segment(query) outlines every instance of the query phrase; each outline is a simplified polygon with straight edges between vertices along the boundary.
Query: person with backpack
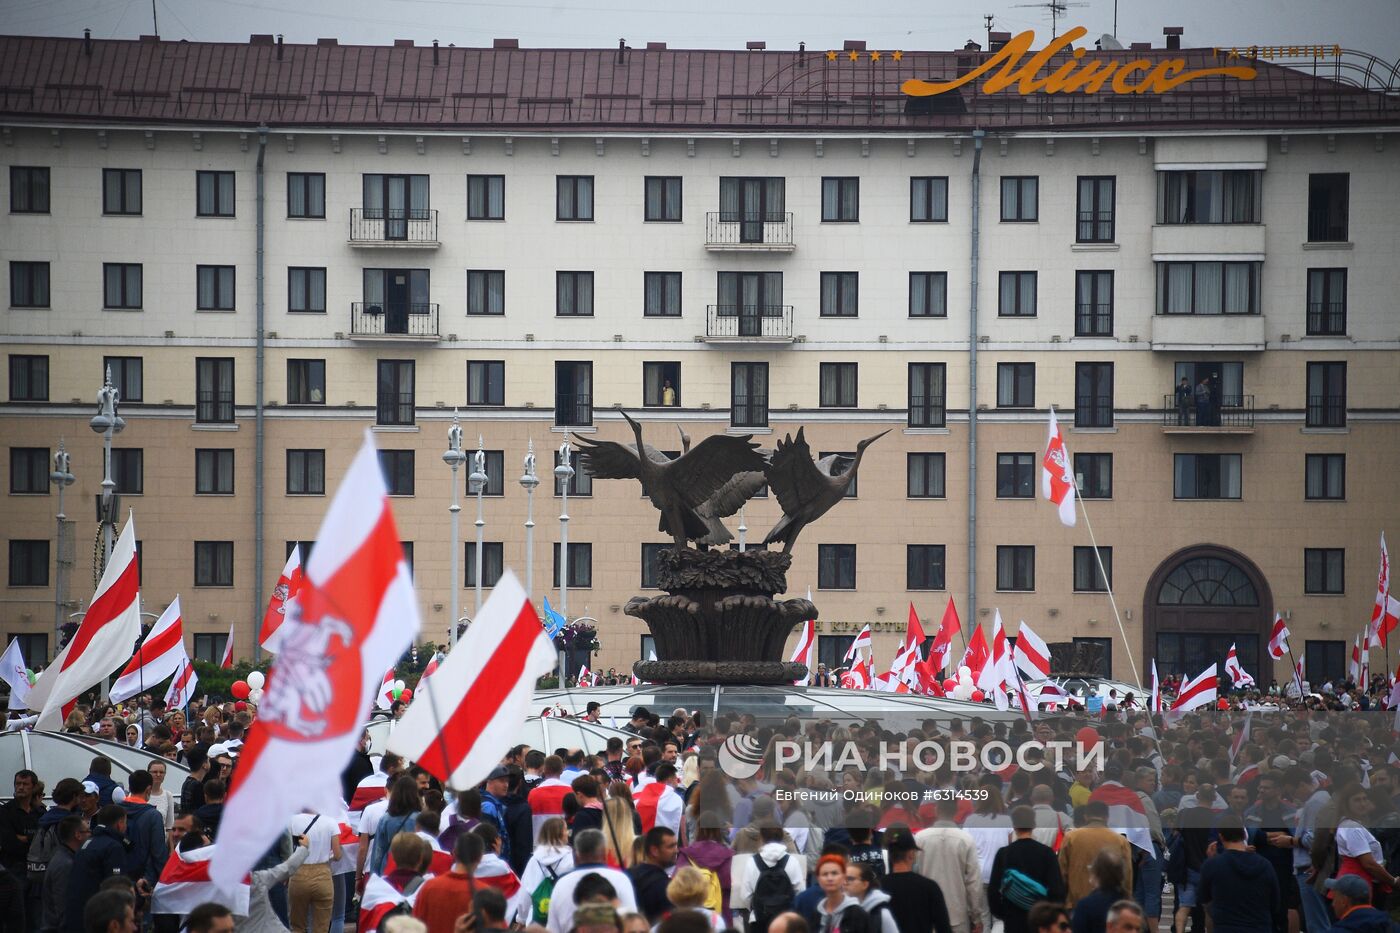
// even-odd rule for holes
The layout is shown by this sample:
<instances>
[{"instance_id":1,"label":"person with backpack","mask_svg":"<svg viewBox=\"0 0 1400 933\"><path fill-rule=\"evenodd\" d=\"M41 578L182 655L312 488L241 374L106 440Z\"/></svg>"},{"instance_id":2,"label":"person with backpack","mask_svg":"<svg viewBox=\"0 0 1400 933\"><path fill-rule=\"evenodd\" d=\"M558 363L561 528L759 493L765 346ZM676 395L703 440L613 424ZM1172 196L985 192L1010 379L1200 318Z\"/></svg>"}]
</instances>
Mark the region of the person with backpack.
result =
<instances>
[{"instance_id":1,"label":"person with backpack","mask_svg":"<svg viewBox=\"0 0 1400 933\"><path fill-rule=\"evenodd\" d=\"M31 891L44 892L43 884L47 867L62 844L59 832L59 825L64 818L80 814L80 800L83 790L82 783L73 778L63 778L54 786L52 797L54 805L40 816L29 846L26 861L27 882ZM85 828L88 821L83 820Z\"/></svg>"},{"instance_id":2,"label":"person with backpack","mask_svg":"<svg viewBox=\"0 0 1400 933\"><path fill-rule=\"evenodd\" d=\"M707 887L713 892L718 891L718 907L714 902L713 896L707 897L705 906L718 911L727 923L732 923L730 904L732 885L732 869L734 852L726 843L728 828L722 815L714 812L703 812L698 817L693 842L678 851L677 866L690 865L700 869L706 878Z\"/></svg>"},{"instance_id":3,"label":"person with backpack","mask_svg":"<svg viewBox=\"0 0 1400 933\"><path fill-rule=\"evenodd\" d=\"M655 925L674 907L667 895L667 886L670 880L669 873L677 858L677 844L675 832L664 826L655 826L643 836L643 860L627 870L627 876L631 880L639 910Z\"/></svg>"},{"instance_id":4,"label":"person with backpack","mask_svg":"<svg viewBox=\"0 0 1400 933\"><path fill-rule=\"evenodd\" d=\"M1040 901L1062 902L1066 891L1056 854L1052 848L1033 838L1037 827L1037 815L1031 807L1020 806L1012 810L1011 816L1014 838L1012 842L998 851L994 857L988 889L989 906L993 915L1003 920L1005 933L1028 933L1027 916L1031 906Z\"/></svg>"},{"instance_id":5,"label":"person with backpack","mask_svg":"<svg viewBox=\"0 0 1400 933\"><path fill-rule=\"evenodd\" d=\"M759 827L761 845L757 853L737 857L738 875L733 885L732 903L736 911L741 906L746 908L747 929L766 931L772 920L782 913L792 909L794 898L802 889L806 873L801 856L790 853L783 842L784 830L776 822L766 821ZM844 859L841 859L844 877Z\"/></svg>"},{"instance_id":6,"label":"person with backpack","mask_svg":"<svg viewBox=\"0 0 1400 933\"><path fill-rule=\"evenodd\" d=\"M880 889L879 878L869 864L849 864L846 873L846 892L858 900L861 908L870 916L872 933L901 933L891 910L891 896Z\"/></svg>"},{"instance_id":7,"label":"person with backpack","mask_svg":"<svg viewBox=\"0 0 1400 933\"><path fill-rule=\"evenodd\" d=\"M52 835L59 847L48 858L44 873L40 874L42 908L38 928L43 933L56 933L63 928L65 916L69 905L68 894L68 881L76 853L91 834L86 819L69 811L62 811L67 814L60 818Z\"/></svg>"},{"instance_id":8,"label":"person with backpack","mask_svg":"<svg viewBox=\"0 0 1400 933\"><path fill-rule=\"evenodd\" d=\"M521 875L521 885L531 899L531 923L543 926L547 923L549 904L555 884L559 878L574 867L572 850L568 844L568 829L562 818L552 816L542 824L532 854Z\"/></svg>"},{"instance_id":9,"label":"person with backpack","mask_svg":"<svg viewBox=\"0 0 1400 933\"><path fill-rule=\"evenodd\" d=\"M73 909L85 904L98 892L99 886L106 878L122 873L126 864L128 844L124 838L127 825L127 812L119 805L108 805L98 810L91 835L75 854L67 886L66 897L70 907L64 918L63 933L84 933L83 909Z\"/></svg>"}]
</instances>

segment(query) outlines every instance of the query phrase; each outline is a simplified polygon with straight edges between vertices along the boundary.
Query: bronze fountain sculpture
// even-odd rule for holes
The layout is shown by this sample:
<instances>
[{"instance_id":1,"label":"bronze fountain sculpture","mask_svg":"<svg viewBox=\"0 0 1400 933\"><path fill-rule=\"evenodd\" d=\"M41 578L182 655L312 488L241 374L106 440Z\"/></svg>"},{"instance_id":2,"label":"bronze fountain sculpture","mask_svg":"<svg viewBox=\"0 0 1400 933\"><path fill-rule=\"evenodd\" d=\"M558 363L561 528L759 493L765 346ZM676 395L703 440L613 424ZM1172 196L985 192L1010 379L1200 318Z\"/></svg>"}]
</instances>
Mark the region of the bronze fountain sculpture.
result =
<instances>
[{"instance_id":1,"label":"bronze fountain sculpture","mask_svg":"<svg viewBox=\"0 0 1400 933\"><path fill-rule=\"evenodd\" d=\"M837 455L814 461L802 429L778 442L774 452L761 451L749 435L712 435L693 447L682 430L682 453L673 459L643 441L641 424L623 412L635 438L632 444L578 438L581 466L597 479L636 479L661 515L658 529L672 537L673 545L657 557L657 583L667 595L631 598L623 611L646 622L655 639L658 661L638 661L633 670L644 681L659 683L790 683L805 676L805 665L782 660L785 641L795 625L818 616L816 608L809 599L774 599L786 591L792 548L800 531L835 506L855 479L864 451L885 432L860 442L851 466L842 472ZM785 512L763 543L783 542L782 552L759 549L740 551L724 547L733 537L721 521L736 512L767 483Z\"/></svg>"}]
</instances>

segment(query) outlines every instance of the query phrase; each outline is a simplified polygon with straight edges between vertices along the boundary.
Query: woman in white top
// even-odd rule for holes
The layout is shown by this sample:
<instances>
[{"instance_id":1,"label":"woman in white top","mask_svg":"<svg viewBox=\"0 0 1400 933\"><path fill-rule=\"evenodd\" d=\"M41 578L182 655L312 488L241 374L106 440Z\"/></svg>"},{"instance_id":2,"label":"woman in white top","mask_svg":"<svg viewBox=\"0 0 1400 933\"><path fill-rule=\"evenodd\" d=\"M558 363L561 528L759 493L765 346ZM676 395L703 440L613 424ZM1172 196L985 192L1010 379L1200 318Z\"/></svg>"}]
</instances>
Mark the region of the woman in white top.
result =
<instances>
[{"instance_id":1,"label":"woman in white top","mask_svg":"<svg viewBox=\"0 0 1400 933\"><path fill-rule=\"evenodd\" d=\"M1372 814L1375 807L1366 790L1357 783L1350 783L1343 787L1336 796L1338 814L1341 818L1334 833L1339 861L1337 875L1355 874L1372 886L1379 885L1387 891L1395 885L1396 880L1384 866L1382 848L1378 840L1362 822Z\"/></svg>"},{"instance_id":2,"label":"woman in white top","mask_svg":"<svg viewBox=\"0 0 1400 933\"><path fill-rule=\"evenodd\" d=\"M147 768L153 779L153 784L147 796L147 802L161 814L166 831L172 828L177 809L175 796L162 787L167 774L167 765L162 761L152 761Z\"/></svg>"},{"instance_id":3,"label":"woman in white top","mask_svg":"<svg viewBox=\"0 0 1400 933\"><path fill-rule=\"evenodd\" d=\"M574 868L573 853L568 841L567 825L562 818L552 817L542 822L533 852L520 878L521 887L533 905L534 893L546 879L556 880ZM531 916L531 923L540 923L539 918Z\"/></svg>"},{"instance_id":4,"label":"woman in white top","mask_svg":"<svg viewBox=\"0 0 1400 933\"><path fill-rule=\"evenodd\" d=\"M304 836L308 854L305 860L292 876L288 884L289 925L293 933L323 933L330 929L335 900L334 885L330 864L343 856L338 827L335 820L317 814L302 814L291 819L287 828L293 837Z\"/></svg>"}]
</instances>

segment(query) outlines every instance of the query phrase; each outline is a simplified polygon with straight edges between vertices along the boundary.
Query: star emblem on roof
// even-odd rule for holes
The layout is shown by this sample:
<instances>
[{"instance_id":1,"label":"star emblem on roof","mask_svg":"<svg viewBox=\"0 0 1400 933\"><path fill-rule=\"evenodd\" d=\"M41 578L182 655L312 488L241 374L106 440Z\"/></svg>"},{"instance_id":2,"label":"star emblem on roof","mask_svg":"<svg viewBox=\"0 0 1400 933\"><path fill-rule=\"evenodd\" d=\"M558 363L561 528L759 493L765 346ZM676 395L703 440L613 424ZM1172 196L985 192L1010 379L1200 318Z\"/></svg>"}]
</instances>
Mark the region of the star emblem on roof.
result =
<instances>
[{"instance_id":1,"label":"star emblem on roof","mask_svg":"<svg viewBox=\"0 0 1400 933\"><path fill-rule=\"evenodd\" d=\"M870 61L876 61L880 60L881 54L878 50L870 52Z\"/></svg>"},{"instance_id":2,"label":"star emblem on roof","mask_svg":"<svg viewBox=\"0 0 1400 933\"><path fill-rule=\"evenodd\" d=\"M896 50L891 53L892 60L897 61L901 61L903 56L902 50Z\"/></svg>"},{"instance_id":3,"label":"star emblem on roof","mask_svg":"<svg viewBox=\"0 0 1400 933\"><path fill-rule=\"evenodd\" d=\"M832 61L837 60L837 52L834 50L829 50L826 54L827 60Z\"/></svg>"},{"instance_id":4,"label":"star emblem on roof","mask_svg":"<svg viewBox=\"0 0 1400 933\"><path fill-rule=\"evenodd\" d=\"M850 61L855 62L859 60L859 55L858 51L853 49L849 52L849 56Z\"/></svg>"}]
</instances>

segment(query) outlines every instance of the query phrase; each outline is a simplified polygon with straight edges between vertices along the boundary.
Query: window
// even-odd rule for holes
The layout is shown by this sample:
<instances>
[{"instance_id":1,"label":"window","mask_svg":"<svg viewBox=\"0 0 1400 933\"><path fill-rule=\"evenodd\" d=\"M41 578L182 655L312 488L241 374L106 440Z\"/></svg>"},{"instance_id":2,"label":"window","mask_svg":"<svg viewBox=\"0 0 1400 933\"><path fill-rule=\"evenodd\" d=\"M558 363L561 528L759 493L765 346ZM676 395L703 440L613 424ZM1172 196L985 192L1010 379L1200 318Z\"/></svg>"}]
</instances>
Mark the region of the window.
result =
<instances>
[{"instance_id":1,"label":"window","mask_svg":"<svg viewBox=\"0 0 1400 933\"><path fill-rule=\"evenodd\" d=\"M1100 546L1098 550L1098 558L1095 557L1095 548L1091 546L1075 546L1073 550L1073 588L1075 592L1106 592L1111 588L1113 567L1112 562L1113 548ZM1100 559L1102 563L1102 572L1099 565Z\"/></svg>"},{"instance_id":2,"label":"window","mask_svg":"<svg viewBox=\"0 0 1400 933\"><path fill-rule=\"evenodd\" d=\"M1035 407L1035 363L998 363L997 407Z\"/></svg>"},{"instance_id":3,"label":"window","mask_svg":"<svg viewBox=\"0 0 1400 933\"><path fill-rule=\"evenodd\" d=\"M505 365L504 361L467 361L467 405L472 406L504 406L504 381Z\"/></svg>"},{"instance_id":4,"label":"window","mask_svg":"<svg viewBox=\"0 0 1400 933\"><path fill-rule=\"evenodd\" d=\"M404 562L412 579L414 571L414 543L411 541L400 541L400 548Z\"/></svg>"},{"instance_id":5,"label":"window","mask_svg":"<svg viewBox=\"0 0 1400 933\"><path fill-rule=\"evenodd\" d=\"M10 266L10 306L17 308L50 308L50 266L49 262L25 261L11 261Z\"/></svg>"},{"instance_id":6,"label":"window","mask_svg":"<svg viewBox=\"0 0 1400 933\"><path fill-rule=\"evenodd\" d=\"M1347 270L1343 268L1317 268L1308 270L1307 277L1308 287L1306 333L1310 336L1340 336L1346 334L1347 320Z\"/></svg>"},{"instance_id":7,"label":"window","mask_svg":"<svg viewBox=\"0 0 1400 933\"><path fill-rule=\"evenodd\" d=\"M822 222L857 222L859 218L859 177L823 177L822 182Z\"/></svg>"},{"instance_id":8,"label":"window","mask_svg":"<svg viewBox=\"0 0 1400 933\"><path fill-rule=\"evenodd\" d=\"M945 454L930 452L912 452L907 454L907 497L912 498L945 498Z\"/></svg>"},{"instance_id":9,"label":"window","mask_svg":"<svg viewBox=\"0 0 1400 933\"><path fill-rule=\"evenodd\" d=\"M910 363L909 368L908 427L945 427L945 390L946 368L944 363Z\"/></svg>"},{"instance_id":10,"label":"window","mask_svg":"<svg viewBox=\"0 0 1400 933\"><path fill-rule=\"evenodd\" d=\"M1205 315L1224 314L1259 314L1260 263L1254 262L1161 262L1157 264L1157 313Z\"/></svg>"},{"instance_id":11,"label":"window","mask_svg":"<svg viewBox=\"0 0 1400 933\"><path fill-rule=\"evenodd\" d=\"M233 217L235 212L234 195L235 188L234 173L229 171L197 171L197 216L214 216Z\"/></svg>"},{"instance_id":12,"label":"window","mask_svg":"<svg viewBox=\"0 0 1400 933\"><path fill-rule=\"evenodd\" d=\"M10 354L9 359L9 397L11 401L47 401L49 397L49 357L45 355L28 355Z\"/></svg>"},{"instance_id":13,"label":"window","mask_svg":"<svg viewBox=\"0 0 1400 933\"><path fill-rule=\"evenodd\" d=\"M1114 176L1079 176L1078 181L1078 192L1076 241L1082 243L1112 243L1115 237L1115 192L1116 180Z\"/></svg>"},{"instance_id":14,"label":"window","mask_svg":"<svg viewBox=\"0 0 1400 933\"><path fill-rule=\"evenodd\" d=\"M717 304L714 309L714 319L710 323L710 327L724 327L722 333L727 336L754 337L765 335L783 326L783 320L788 310L783 305L783 274L779 272L747 272L719 271L717 275Z\"/></svg>"},{"instance_id":15,"label":"window","mask_svg":"<svg viewBox=\"0 0 1400 933\"><path fill-rule=\"evenodd\" d=\"M210 633L194 633L194 660L199 660L213 664L219 664L226 649L228 637L227 633L216 634ZM306 559L303 555L303 566Z\"/></svg>"},{"instance_id":16,"label":"window","mask_svg":"<svg viewBox=\"0 0 1400 933\"><path fill-rule=\"evenodd\" d=\"M910 177L910 221L920 223L947 222L948 196L948 177Z\"/></svg>"},{"instance_id":17,"label":"window","mask_svg":"<svg viewBox=\"0 0 1400 933\"><path fill-rule=\"evenodd\" d=\"M112 477L116 485L115 492L122 495L142 495L144 487L144 450L140 448L114 448L111 452L111 469Z\"/></svg>"},{"instance_id":18,"label":"window","mask_svg":"<svg viewBox=\"0 0 1400 933\"><path fill-rule=\"evenodd\" d=\"M292 313L324 313L326 309L326 269L322 267L288 267L288 311Z\"/></svg>"},{"instance_id":19,"label":"window","mask_svg":"<svg viewBox=\"0 0 1400 933\"><path fill-rule=\"evenodd\" d=\"M682 178L673 176L646 176L644 182L645 204L644 220L648 222L680 222L682 218Z\"/></svg>"},{"instance_id":20,"label":"window","mask_svg":"<svg viewBox=\"0 0 1400 933\"><path fill-rule=\"evenodd\" d=\"M430 177L425 174L362 174L362 214L365 220L382 221L382 240L409 240L410 221L433 221L435 216L430 208ZM425 230L421 228L414 231L414 239L426 239L436 227L432 225Z\"/></svg>"},{"instance_id":21,"label":"window","mask_svg":"<svg viewBox=\"0 0 1400 933\"><path fill-rule=\"evenodd\" d=\"M194 558L195 586L206 586L229 587L233 586L233 563L234 543L230 541L195 541L194 546Z\"/></svg>"},{"instance_id":22,"label":"window","mask_svg":"<svg viewBox=\"0 0 1400 933\"><path fill-rule=\"evenodd\" d=\"M1174 498L1179 499L1240 499L1242 482L1241 471L1241 454L1174 454Z\"/></svg>"},{"instance_id":23,"label":"window","mask_svg":"<svg viewBox=\"0 0 1400 933\"><path fill-rule=\"evenodd\" d=\"M682 274L678 272L644 272L644 317L679 317L681 313L681 290Z\"/></svg>"},{"instance_id":24,"label":"window","mask_svg":"<svg viewBox=\"0 0 1400 933\"><path fill-rule=\"evenodd\" d=\"M587 588L592 586L592 545L588 543L571 543L568 547L568 587L573 588ZM559 542L553 542L553 587L558 588L560 584L560 553Z\"/></svg>"},{"instance_id":25,"label":"window","mask_svg":"<svg viewBox=\"0 0 1400 933\"><path fill-rule=\"evenodd\" d=\"M996 590L1001 591L1033 591L1035 587L1035 550L1034 546L1016 545L1003 545L996 548L997 565L996 572Z\"/></svg>"},{"instance_id":26,"label":"window","mask_svg":"<svg viewBox=\"0 0 1400 933\"><path fill-rule=\"evenodd\" d=\"M504 495L504 451L498 450L484 450L485 458L485 474L487 478L482 494L489 497L499 497ZM474 496L476 491L470 480L470 473L473 468L474 451L468 451L468 459L467 492L468 496Z\"/></svg>"},{"instance_id":27,"label":"window","mask_svg":"<svg viewBox=\"0 0 1400 933\"><path fill-rule=\"evenodd\" d=\"M482 587L494 587L499 581L504 571L503 543L484 541L481 552L482 564ZM474 588L476 584L476 542L467 542L465 546L464 578L464 586Z\"/></svg>"},{"instance_id":28,"label":"window","mask_svg":"<svg viewBox=\"0 0 1400 933\"><path fill-rule=\"evenodd\" d=\"M818 544L818 589L856 589L856 544Z\"/></svg>"},{"instance_id":29,"label":"window","mask_svg":"<svg viewBox=\"0 0 1400 933\"><path fill-rule=\"evenodd\" d=\"M43 587L49 585L49 562L50 542L46 540L11 540L9 547L9 587Z\"/></svg>"},{"instance_id":30,"label":"window","mask_svg":"<svg viewBox=\"0 0 1400 933\"><path fill-rule=\"evenodd\" d=\"M838 316L845 317L855 317L858 313L858 272L822 272L820 278L821 295L820 314L824 317Z\"/></svg>"},{"instance_id":31,"label":"window","mask_svg":"<svg viewBox=\"0 0 1400 933\"><path fill-rule=\"evenodd\" d=\"M845 660L855 639L855 635L817 635L817 654L818 664L825 666L828 672L834 673L839 669L847 668L851 662ZM813 669L812 674L816 678L817 671Z\"/></svg>"},{"instance_id":32,"label":"window","mask_svg":"<svg viewBox=\"0 0 1400 933\"><path fill-rule=\"evenodd\" d=\"M768 423L769 400L768 395L768 363L731 363L731 425L735 427L766 427Z\"/></svg>"},{"instance_id":33,"label":"window","mask_svg":"<svg viewBox=\"0 0 1400 933\"><path fill-rule=\"evenodd\" d=\"M1258 223L1261 217L1262 172L1255 170L1204 170L1200 171L1159 171L1157 222L1163 224L1219 224Z\"/></svg>"},{"instance_id":34,"label":"window","mask_svg":"<svg viewBox=\"0 0 1400 933\"><path fill-rule=\"evenodd\" d=\"M594 176L559 175L556 180L557 201L556 212L556 219L560 221L590 221L594 220L593 201Z\"/></svg>"},{"instance_id":35,"label":"window","mask_svg":"<svg viewBox=\"0 0 1400 933\"><path fill-rule=\"evenodd\" d=\"M673 548L670 543L653 544L644 542L641 546L641 588L648 589L658 588L658 560L662 552Z\"/></svg>"},{"instance_id":36,"label":"window","mask_svg":"<svg viewBox=\"0 0 1400 933\"><path fill-rule=\"evenodd\" d=\"M572 271L556 272L556 316L592 316L594 312L594 281L592 272Z\"/></svg>"},{"instance_id":37,"label":"window","mask_svg":"<svg viewBox=\"0 0 1400 933\"><path fill-rule=\"evenodd\" d=\"M232 495L234 491L234 449L197 449L195 453L196 457L196 495Z\"/></svg>"},{"instance_id":38,"label":"window","mask_svg":"<svg viewBox=\"0 0 1400 933\"><path fill-rule=\"evenodd\" d=\"M505 179L503 175L476 175L468 174L467 179L467 220L504 220L504 195Z\"/></svg>"},{"instance_id":39,"label":"window","mask_svg":"<svg viewBox=\"0 0 1400 933\"><path fill-rule=\"evenodd\" d=\"M947 314L947 272L911 272L909 283L909 317L932 317L945 318Z\"/></svg>"},{"instance_id":40,"label":"window","mask_svg":"<svg viewBox=\"0 0 1400 933\"><path fill-rule=\"evenodd\" d=\"M1075 336L1094 337L1113 335L1114 316L1113 294L1114 272L1105 270L1086 270L1076 272L1076 299Z\"/></svg>"},{"instance_id":41,"label":"window","mask_svg":"<svg viewBox=\"0 0 1400 933\"><path fill-rule=\"evenodd\" d=\"M292 218L325 219L325 173L311 173L289 172L287 176L287 217Z\"/></svg>"},{"instance_id":42,"label":"window","mask_svg":"<svg viewBox=\"0 0 1400 933\"><path fill-rule=\"evenodd\" d=\"M415 363L411 360L379 360L377 386L377 424L382 425L412 425L415 421Z\"/></svg>"},{"instance_id":43,"label":"window","mask_svg":"<svg viewBox=\"0 0 1400 933\"><path fill-rule=\"evenodd\" d=\"M234 310L235 266L224 266L198 265L197 270L197 310Z\"/></svg>"},{"instance_id":44,"label":"window","mask_svg":"<svg viewBox=\"0 0 1400 933\"><path fill-rule=\"evenodd\" d=\"M11 447L10 452L10 494L32 494L47 495L49 491L49 449L34 447Z\"/></svg>"},{"instance_id":45,"label":"window","mask_svg":"<svg viewBox=\"0 0 1400 933\"><path fill-rule=\"evenodd\" d=\"M1346 362L1308 362L1307 367L1307 403L1306 426L1332 428L1345 426L1347 422L1346 379Z\"/></svg>"},{"instance_id":46,"label":"window","mask_svg":"<svg viewBox=\"0 0 1400 933\"><path fill-rule=\"evenodd\" d=\"M501 270L467 270L467 315L504 315L504 282L505 272Z\"/></svg>"},{"instance_id":47,"label":"window","mask_svg":"<svg viewBox=\"0 0 1400 933\"><path fill-rule=\"evenodd\" d=\"M555 361L555 424L561 426L592 425L592 362Z\"/></svg>"},{"instance_id":48,"label":"window","mask_svg":"<svg viewBox=\"0 0 1400 933\"><path fill-rule=\"evenodd\" d=\"M1074 453L1073 458L1073 466L1078 495L1085 499L1112 499L1112 453Z\"/></svg>"},{"instance_id":49,"label":"window","mask_svg":"<svg viewBox=\"0 0 1400 933\"><path fill-rule=\"evenodd\" d=\"M648 407L673 407L681 405L681 362L667 361L665 362L643 362L643 387L644 391L643 406Z\"/></svg>"},{"instance_id":50,"label":"window","mask_svg":"<svg viewBox=\"0 0 1400 933\"><path fill-rule=\"evenodd\" d=\"M1348 237L1349 189L1349 173L1321 173L1309 175L1308 204L1308 241L1313 242L1346 242Z\"/></svg>"},{"instance_id":51,"label":"window","mask_svg":"<svg viewBox=\"0 0 1400 933\"><path fill-rule=\"evenodd\" d=\"M1002 176L1001 181L1001 222L1034 222L1038 220L1038 176Z\"/></svg>"},{"instance_id":52,"label":"window","mask_svg":"<svg viewBox=\"0 0 1400 933\"><path fill-rule=\"evenodd\" d=\"M573 472L568 484L568 496L592 496L592 476L581 468L578 450L571 450L570 457L570 462ZM554 497L560 497L563 491L563 484L556 476L554 483ZM559 451L555 450L553 460L554 469L560 465Z\"/></svg>"},{"instance_id":53,"label":"window","mask_svg":"<svg viewBox=\"0 0 1400 933\"><path fill-rule=\"evenodd\" d=\"M819 368L820 378L819 403L821 407L857 407L857 392L858 372L856 363L821 363Z\"/></svg>"},{"instance_id":54,"label":"window","mask_svg":"<svg viewBox=\"0 0 1400 933\"><path fill-rule=\"evenodd\" d=\"M140 169L103 169L103 213L110 215L138 215L142 213L142 174Z\"/></svg>"},{"instance_id":55,"label":"window","mask_svg":"<svg viewBox=\"0 0 1400 933\"><path fill-rule=\"evenodd\" d=\"M415 487L415 451L411 449L389 450L382 449L378 451L381 468L389 495L396 496L413 496Z\"/></svg>"},{"instance_id":56,"label":"window","mask_svg":"<svg viewBox=\"0 0 1400 933\"><path fill-rule=\"evenodd\" d=\"M138 310L142 308L143 298L142 286L143 268L139 263L104 263L104 307L108 309L125 310Z\"/></svg>"},{"instance_id":57,"label":"window","mask_svg":"<svg viewBox=\"0 0 1400 933\"><path fill-rule=\"evenodd\" d=\"M325 361L320 359L288 359L287 364L287 405L321 405L325 403Z\"/></svg>"},{"instance_id":58,"label":"window","mask_svg":"<svg viewBox=\"0 0 1400 933\"><path fill-rule=\"evenodd\" d=\"M1034 317L1037 313L1037 273L1033 271L1018 271L1016 272L1000 272L999 277L999 317Z\"/></svg>"},{"instance_id":59,"label":"window","mask_svg":"<svg viewBox=\"0 0 1400 933\"><path fill-rule=\"evenodd\" d=\"M945 545L915 544L907 546L906 588L910 590L941 590L945 588Z\"/></svg>"},{"instance_id":60,"label":"window","mask_svg":"<svg viewBox=\"0 0 1400 933\"><path fill-rule=\"evenodd\" d=\"M109 373L114 386L119 392L119 401L136 403L143 401L143 357L104 357L104 374Z\"/></svg>"},{"instance_id":61,"label":"window","mask_svg":"<svg viewBox=\"0 0 1400 933\"><path fill-rule=\"evenodd\" d=\"M11 634L9 639L20 643L20 650L26 660L32 666L45 663L48 659L48 634Z\"/></svg>"},{"instance_id":62,"label":"window","mask_svg":"<svg viewBox=\"0 0 1400 933\"><path fill-rule=\"evenodd\" d=\"M1314 595L1339 595L1344 593L1344 548L1304 548L1304 593Z\"/></svg>"},{"instance_id":63,"label":"window","mask_svg":"<svg viewBox=\"0 0 1400 933\"><path fill-rule=\"evenodd\" d=\"M1075 427L1110 427L1114 426L1113 363L1093 362L1089 363L1076 363L1076 394Z\"/></svg>"},{"instance_id":64,"label":"window","mask_svg":"<svg viewBox=\"0 0 1400 933\"><path fill-rule=\"evenodd\" d=\"M44 167L10 166L10 213L35 213L46 214L50 212L50 168Z\"/></svg>"},{"instance_id":65,"label":"window","mask_svg":"<svg viewBox=\"0 0 1400 933\"><path fill-rule=\"evenodd\" d=\"M325 449L288 449L286 453L287 465L286 491L288 495L325 495ZM411 482L411 463L410 465L410 484ZM385 463L381 457L381 466ZM307 560L304 553L302 559Z\"/></svg>"},{"instance_id":66,"label":"window","mask_svg":"<svg viewBox=\"0 0 1400 933\"><path fill-rule=\"evenodd\" d=\"M997 489L996 494L998 498L1034 498L1035 453L999 453L997 457L996 476Z\"/></svg>"},{"instance_id":67,"label":"window","mask_svg":"<svg viewBox=\"0 0 1400 933\"><path fill-rule=\"evenodd\" d=\"M1345 454L1306 454L1305 459L1305 498L1309 500L1341 500L1345 498Z\"/></svg>"},{"instance_id":68,"label":"window","mask_svg":"<svg viewBox=\"0 0 1400 933\"><path fill-rule=\"evenodd\" d=\"M232 423L235 419L234 396L234 360L230 358L197 358L196 363L196 421L200 423Z\"/></svg>"},{"instance_id":69,"label":"window","mask_svg":"<svg viewBox=\"0 0 1400 933\"><path fill-rule=\"evenodd\" d=\"M1076 656L1080 656L1081 646L1090 649L1082 654L1089 658L1097 657L1100 661L1096 669L1087 671L1089 675L1108 679L1112 679L1113 639L1108 637L1072 637L1071 643L1076 652Z\"/></svg>"},{"instance_id":70,"label":"window","mask_svg":"<svg viewBox=\"0 0 1400 933\"><path fill-rule=\"evenodd\" d=\"M1344 680L1348 647L1344 641L1330 641L1308 640L1305 643L1305 668L1307 675L1306 680L1314 690L1319 690L1322 684L1329 682L1336 682Z\"/></svg>"}]
</instances>

